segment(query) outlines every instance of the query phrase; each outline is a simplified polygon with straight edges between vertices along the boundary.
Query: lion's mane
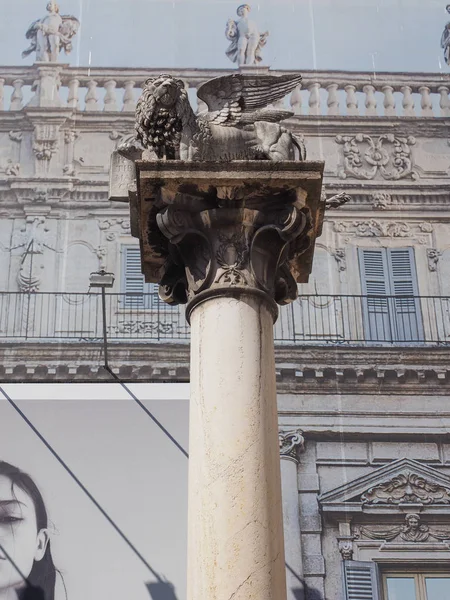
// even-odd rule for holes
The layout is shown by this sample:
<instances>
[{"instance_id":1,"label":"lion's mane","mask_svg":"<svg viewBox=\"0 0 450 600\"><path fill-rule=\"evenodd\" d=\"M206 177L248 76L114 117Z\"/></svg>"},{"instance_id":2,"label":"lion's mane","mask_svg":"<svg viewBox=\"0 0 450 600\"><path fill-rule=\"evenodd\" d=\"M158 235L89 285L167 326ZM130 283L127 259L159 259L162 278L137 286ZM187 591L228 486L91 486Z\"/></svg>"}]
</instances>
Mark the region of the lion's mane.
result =
<instances>
[{"instance_id":1,"label":"lion's mane","mask_svg":"<svg viewBox=\"0 0 450 600\"><path fill-rule=\"evenodd\" d=\"M159 158L163 158L165 154L173 158L179 151L180 143L183 130L189 129L192 136L195 132L197 127L195 116L191 108L183 80L176 79L169 75L162 75L156 78L148 79L145 83L142 94L137 104L136 111L136 137L142 143L143 147L153 150ZM177 94L174 104L168 107L161 104L158 98L158 93L162 87L168 84L172 87L176 86Z\"/></svg>"}]
</instances>

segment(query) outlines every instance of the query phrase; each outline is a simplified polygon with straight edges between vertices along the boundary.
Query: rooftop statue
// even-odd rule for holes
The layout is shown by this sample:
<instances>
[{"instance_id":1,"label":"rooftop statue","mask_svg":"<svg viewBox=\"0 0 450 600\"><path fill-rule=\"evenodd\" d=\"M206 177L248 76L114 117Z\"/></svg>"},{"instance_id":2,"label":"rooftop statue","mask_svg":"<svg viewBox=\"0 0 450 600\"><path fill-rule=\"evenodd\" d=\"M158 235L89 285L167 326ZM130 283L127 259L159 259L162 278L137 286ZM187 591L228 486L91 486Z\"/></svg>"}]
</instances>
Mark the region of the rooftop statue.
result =
<instances>
[{"instance_id":1,"label":"rooftop statue","mask_svg":"<svg viewBox=\"0 0 450 600\"><path fill-rule=\"evenodd\" d=\"M264 76L233 74L208 81L198 88L198 97L208 105L208 113L196 116L190 105L184 82L169 75L161 75L147 80L136 108L136 137L117 149L124 156L131 159L136 158L136 139L150 154L155 159L176 159L201 161L238 160L305 160L306 156L303 140L278 123L294 114L288 111L268 107L283 98L300 84L302 78L298 75Z\"/></svg>"},{"instance_id":2,"label":"rooftop statue","mask_svg":"<svg viewBox=\"0 0 450 600\"><path fill-rule=\"evenodd\" d=\"M50 1L47 6L48 15L32 23L26 34L26 38L31 40L30 47L22 53L22 57L24 58L36 51L36 62L58 62L60 50L64 50L67 55L72 49L72 45L71 41L78 31L80 24L78 20L74 16L60 15L58 3Z\"/></svg>"},{"instance_id":3,"label":"rooftop statue","mask_svg":"<svg viewBox=\"0 0 450 600\"><path fill-rule=\"evenodd\" d=\"M441 46L444 51L444 55L445 61L450 67L450 22L448 22L445 27L441 40ZM450 13L450 3L446 8L447 12Z\"/></svg>"},{"instance_id":4,"label":"rooftop statue","mask_svg":"<svg viewBox=\"0 0 450 600\"><path fill-rule=\"evenodd\" d=\"M259 29L257 25L253 20L249 19L249 14L252 8L247 4L243 4L237 8L237 15L241 18L237 21L231 19L228 21L225 34L227 38L231 43L226 53L232 62L237 62L239 66L244 65L255 65L262 61L261 53L261 49L266 43L269 32L267 31L262 34L259 33Z\"/></svg>"}]
</instances>

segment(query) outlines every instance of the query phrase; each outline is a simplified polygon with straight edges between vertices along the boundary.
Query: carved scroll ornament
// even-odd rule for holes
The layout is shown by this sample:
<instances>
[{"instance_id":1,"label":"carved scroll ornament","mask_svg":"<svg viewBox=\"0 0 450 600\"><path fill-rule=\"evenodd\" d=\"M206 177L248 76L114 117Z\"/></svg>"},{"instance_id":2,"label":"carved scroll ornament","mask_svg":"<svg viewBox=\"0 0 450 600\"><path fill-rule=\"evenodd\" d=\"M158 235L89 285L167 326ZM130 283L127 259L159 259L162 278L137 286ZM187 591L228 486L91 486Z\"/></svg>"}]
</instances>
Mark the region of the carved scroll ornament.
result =
<instances>
[{"instance_id":1,"label":"carved scroll ornament","mask_svg":"<svg viewBox=\"0 0 450 600\"><path fill-rule=\"evenodd\" d=\"M304 449L305 441L301 430L296 430L292 431L279 431L279 439L280 453L281 457L290 457L297 461L298 452Z\"/></svg>"},{"instance_id":2,"label":"carved scroll ornament","mask_svg":"<svg viewBox=\"0 0 450 600\"><path fill-rule=\"evenodd\" d=\"M407 178L417 179L417 175L414 170L411 148L416 142L415 137L398 137L393 134L386 134L376 138L361 133L353 136L344 136L340 135L336 137L336 142L343 147L343 167L338 171L338 175L342 180L351 177L362 180L372 180L378 175L387 180L397 180Z\"/></svg>"},{"instance_id":3,"label":"carved scroll ornament","mask_svg":"<svg viewBox=\"0 0 450 600\"><path fill-rule=\"evenodd\" d=\"M361 501L365 504L405 504L409 503L424 504L450 504L450 489L431 482L419 475L409 472L400 474L388 481L378 485L370 489L361 496Z\"/></svg>"}]
</instances>

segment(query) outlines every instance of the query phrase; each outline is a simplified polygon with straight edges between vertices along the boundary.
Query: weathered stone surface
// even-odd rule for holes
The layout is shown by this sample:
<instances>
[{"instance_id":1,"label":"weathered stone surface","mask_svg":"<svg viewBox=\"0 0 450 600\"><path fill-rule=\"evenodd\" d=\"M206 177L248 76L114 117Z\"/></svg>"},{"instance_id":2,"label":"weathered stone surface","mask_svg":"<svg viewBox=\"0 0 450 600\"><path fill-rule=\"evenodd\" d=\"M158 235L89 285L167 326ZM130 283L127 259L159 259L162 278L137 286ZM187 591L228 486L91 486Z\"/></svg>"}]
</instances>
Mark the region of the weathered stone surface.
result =
<instances>
[{"instance_id":1,"label":"weathered stone surface","mask_svg":"<svg viewBox=\"0 0 450 600\"><path fill-rule=\"evenodd\" d=\"M178 303L197 298L204 292L224 289L256 289L277 302L284 303L297 296L296 282L307 281L312 264L315 240L321 231L324 207L320 199L322 163L286 163L264 162L264 170L260 161L219 163L159 162L136 162L139 185L137 200L137 212L140 216L143 248L142 262L147 281L162 283L162 298Z\"/></svg>"},{"instance_id":2,"label":"weathered stone surface","mask_svg":"<svg viewBox=\"0 0 450 600\"><path fill-rule=\"evenodd\" d=\"M47 3L48 15L32 23L26 34L26 38L31 40L30 47L25 50L21 56L25 57L36 51L36 62L52 62L54 63L58 61L60 51L63 50L67 53L71 52L72 46L71 41L79 29L80 23L75 17L66 15L61 16L58 4L54 0Z\"/></svg>"},{"instance_id":3,"label":"weathered stone surface","mask_svg":"<svg viewBox=\"0 0 450 600\"><path fill-rule=\"evenodd\" d=\"M267 31L261 34L257 25L249 16L251 8L248 4L243 4L236 9L239 20L228 19L225 34L227 38L231 43L226 52L228 58L240 66L245 65L256 65L262 61L261 50L266 43L269 32Z\"/></svg>"}]
</instances>

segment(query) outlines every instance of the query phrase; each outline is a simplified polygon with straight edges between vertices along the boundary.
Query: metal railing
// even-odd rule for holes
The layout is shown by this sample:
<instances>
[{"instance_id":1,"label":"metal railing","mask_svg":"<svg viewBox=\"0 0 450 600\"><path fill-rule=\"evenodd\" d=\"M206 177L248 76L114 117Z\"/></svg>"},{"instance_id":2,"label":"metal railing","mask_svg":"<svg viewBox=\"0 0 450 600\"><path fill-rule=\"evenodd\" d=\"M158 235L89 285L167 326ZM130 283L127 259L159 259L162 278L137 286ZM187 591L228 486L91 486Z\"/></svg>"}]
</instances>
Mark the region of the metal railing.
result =
<instances>
[{"instance_id":1,"label":"metal railing","mask_svg":"<svg viewBox=\"0 0 450 600\"><path fill-rule=\"evenodd\" d=\"M280 316L275 326L275 343L280 344L374 345L450 345L450 297L414 296L311 295L302 295L293 303L280 309ZM28 293L0 292L0 342L42 341L67 342L100 342L102 338L102 310L101 293ZM189 329L182 306L171 307L161 302L156 294L132 295L108 293L106 297L106 319L108 340L112 342L126 341L185 342L189 341Z\"/></svg>"}]
</instances>

